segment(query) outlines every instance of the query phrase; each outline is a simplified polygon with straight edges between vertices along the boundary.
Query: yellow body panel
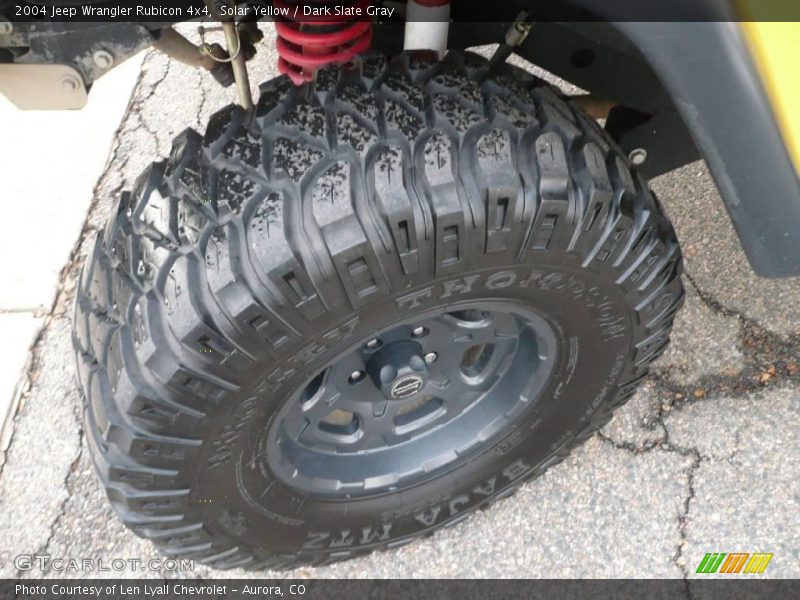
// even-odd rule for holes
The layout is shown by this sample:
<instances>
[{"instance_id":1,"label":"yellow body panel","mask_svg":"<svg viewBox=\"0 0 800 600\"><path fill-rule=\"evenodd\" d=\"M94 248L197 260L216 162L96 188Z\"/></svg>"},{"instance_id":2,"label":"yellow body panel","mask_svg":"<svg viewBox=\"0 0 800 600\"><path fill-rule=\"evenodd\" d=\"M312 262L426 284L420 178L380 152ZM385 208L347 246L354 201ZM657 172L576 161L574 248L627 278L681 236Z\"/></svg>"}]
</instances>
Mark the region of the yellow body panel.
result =
<instances>
[{"instance_id":1,"label":"yellow body panel","mask_svg":"<svg viewBox=\"0 0 800 600\"><path fill-rule=\"evenodd\" d=\"M746 40L770 100L771 105L778 121L786 146L794 162L796 170L800 173L800 22L742 22L741 26Z\"/></svg>"}]
</instances>

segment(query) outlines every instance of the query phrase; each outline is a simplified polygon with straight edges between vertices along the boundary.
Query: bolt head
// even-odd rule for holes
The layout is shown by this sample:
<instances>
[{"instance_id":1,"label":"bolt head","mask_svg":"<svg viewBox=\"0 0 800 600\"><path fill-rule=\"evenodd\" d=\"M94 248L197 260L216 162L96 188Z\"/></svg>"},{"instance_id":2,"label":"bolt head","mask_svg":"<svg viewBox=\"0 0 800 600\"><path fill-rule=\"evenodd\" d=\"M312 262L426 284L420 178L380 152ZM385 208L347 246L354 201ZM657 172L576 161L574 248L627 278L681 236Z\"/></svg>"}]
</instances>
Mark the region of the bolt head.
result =
<instances>
[{"instance_id":1,"label":"bolt head","mask_svg":"<svg viewBox=\"0 0 800 600\"><path fill-rule=\"evenodd\" d=\"M647 159L648 154L646 150L642 148L638 148L631 151L629 155L629 159L631 163L635 166L639 166L645 163Z\"/></svg>"},{"instance_id":2,"label":"bolt head","mask_svg":"<svg viewBox=\"0 0 800 600\"><path fill-rule=\"evenodd\" d=\"M359 381L364 378L364 373L361 371L353 371L350 375L349 379L351 383L355 383Z\"/></svg>"},{"instance_id":3,"label":"bolt head","mask_svg":"<svg viewBox=\"0 0 800 600\"><path fill-rule=\"evenodd\" d=\"M113 55L109 52L105 50L97 50L93 55L93 60L96 66L102 69L107 69L113 66L114 60Z\"/></svg>"},{"instance_id":4,"label":"bolt head","mask_svg":"<svg viewBox=\"0 0 800 600\"><path fill-rule=\"evenodd\" d=\"M412 333L414 337L421 337L425 336L428 332L427 328L423 327L417 327L413 329Z\"/></svg>"},{"instance_id":5,"label":"bolt head","mask_svg":"<svg viewBox=\"0 0 800 600\"><path fill-rule=\"evenodd\" d=\"M71 75L66 75L62 77L61 82L62 88L67 92L74 92L78 91L80 87L80 83L77 78Z\"/></svg>"},{"instance_id":6,"label":"bolt head","mask_svg":"<svg viewBox=\"0 0 800 600\"><path fill-rule=\"evenodd\" d=\"M380 340L376 338L371 340L366 343L366 347L369 349L373 349L377 348L380 344Z\"/></svg>"},{"instance_id":7,"label":"bolt head","mask_svg":"<svg viewBox=\"0 0 800 600\"><path fill-rule=\"evenodd\" d=\"M438 354L434 352L433 352L426 354L424 358L427 364L431 364L435 362L438 358Z\"/></svg>"}]
</instances>

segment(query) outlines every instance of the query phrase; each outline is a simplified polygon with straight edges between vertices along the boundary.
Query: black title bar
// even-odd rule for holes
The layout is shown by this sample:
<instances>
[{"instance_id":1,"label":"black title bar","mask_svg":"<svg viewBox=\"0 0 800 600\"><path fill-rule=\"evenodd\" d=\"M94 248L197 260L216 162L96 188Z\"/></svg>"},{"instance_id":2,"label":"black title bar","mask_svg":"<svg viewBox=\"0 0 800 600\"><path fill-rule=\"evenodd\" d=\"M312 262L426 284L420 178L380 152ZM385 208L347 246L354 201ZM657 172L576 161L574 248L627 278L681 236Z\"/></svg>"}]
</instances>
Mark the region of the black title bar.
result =
<instances>
[{"instance_id":1,"label":"black title bar","mask_svg":"<svg viewBox=\"0 0 800 600\"><path fill-rule=\"evenodd\" d=\"M737 21L800 21L800 3L796 0L745 0L735 3L730 0L570 0L566 2L551 0L522 0L491 2L484 0L452 0L451 5L451 19L464 22L504 22L515 19L521 7L529 11L532 19L565 21L668 22ZM0 19L12 22L114 22L171 23L184 21L210 19L211 15L203 0L141 0L137 1L89 0L0 0ZM406 18L403 1L373 0L368 8L354 0L285 0L280 7L274 6L272 0L252 0L246 3L238 0L234 7L225 10L229 17L241 18L249 4L249 15L260 20L273 20L278 17L296 20L346 16L354 20L402 21Z\"/></svg>"}]
</instances>

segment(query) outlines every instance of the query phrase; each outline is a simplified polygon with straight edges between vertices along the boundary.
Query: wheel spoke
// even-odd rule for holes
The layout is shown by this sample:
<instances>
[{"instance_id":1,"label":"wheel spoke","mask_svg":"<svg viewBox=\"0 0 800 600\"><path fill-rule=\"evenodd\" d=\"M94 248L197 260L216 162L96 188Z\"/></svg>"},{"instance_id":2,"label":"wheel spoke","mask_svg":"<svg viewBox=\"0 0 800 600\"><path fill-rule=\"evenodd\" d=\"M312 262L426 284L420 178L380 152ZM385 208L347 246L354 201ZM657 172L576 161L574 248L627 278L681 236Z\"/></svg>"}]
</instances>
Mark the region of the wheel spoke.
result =
<instances>
[{"instance_id":1,"label":"wheel spoke","mask_svg":"<svg viewBox=\"0 0 800 600\"><path fill-rule=\"evenodd\" d=\"M458 320L453 323L454 342L458 344L467 344L471 345L496 343L516 339L518 334L516 323L507 315L500 315L494 314L490 317L477 323L472 323Z\"/></svg>"}]
</instances>

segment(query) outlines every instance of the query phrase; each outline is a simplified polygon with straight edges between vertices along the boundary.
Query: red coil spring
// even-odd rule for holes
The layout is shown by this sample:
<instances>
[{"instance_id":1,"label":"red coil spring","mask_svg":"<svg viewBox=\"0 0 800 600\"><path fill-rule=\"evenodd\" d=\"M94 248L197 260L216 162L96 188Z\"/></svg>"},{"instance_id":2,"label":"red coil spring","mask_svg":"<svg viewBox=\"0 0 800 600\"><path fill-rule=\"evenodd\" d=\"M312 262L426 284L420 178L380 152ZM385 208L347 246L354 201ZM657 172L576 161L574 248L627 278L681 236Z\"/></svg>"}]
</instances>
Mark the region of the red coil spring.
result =
<instances>
[{"instance_id":1,"label":"red coil spring","mask_svg":"<svg viewBox=\"0 0 800 600\"><path fill-rule=\"evenodd\" d=\"M280 72L289 76L296 85L310 80L317 69L329 64L345 64L357 55L369 49L372 41L372 25L366 16L361 17L341 15L319 16L302 16L303 5L310 6L318 4L320 9L328 5L333 13L333 5L327 0L306 0L301 3L290 3L286 0L274 0L274 6L281 11L288 8L287 15L294 15L296 6L299 13L296 18L289 16L276 18L277 48L279 56L278 67ZM357 0L350 6L360 9L360 15L366 15L366 8L371 5L373 0Z\"/></svg>"}]
</instances>

